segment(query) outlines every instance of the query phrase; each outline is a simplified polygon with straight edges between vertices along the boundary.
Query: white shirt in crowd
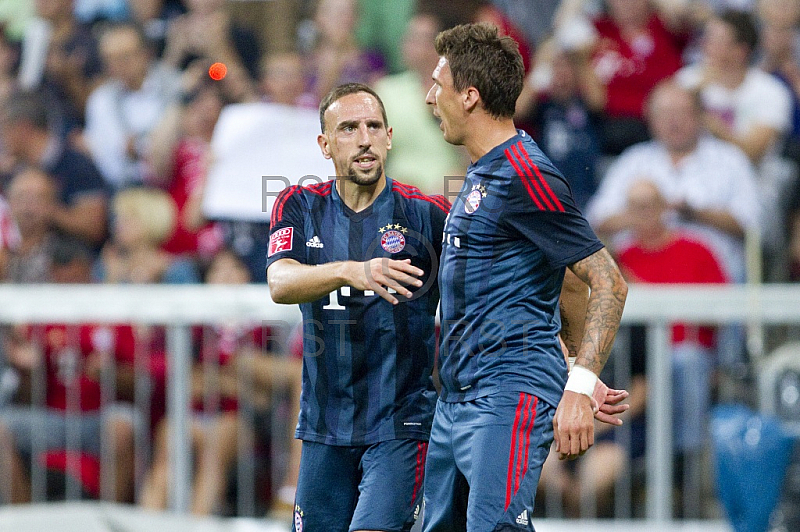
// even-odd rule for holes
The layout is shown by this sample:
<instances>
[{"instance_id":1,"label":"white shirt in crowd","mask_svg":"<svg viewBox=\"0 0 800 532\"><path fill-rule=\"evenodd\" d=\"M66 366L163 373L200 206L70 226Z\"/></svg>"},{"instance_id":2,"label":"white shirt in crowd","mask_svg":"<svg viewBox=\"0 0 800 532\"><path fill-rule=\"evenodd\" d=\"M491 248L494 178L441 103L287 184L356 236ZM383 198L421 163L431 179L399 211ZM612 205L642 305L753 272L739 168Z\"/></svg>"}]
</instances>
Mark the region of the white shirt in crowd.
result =
<instances>
[{"instance_id":1,"label":"white shirt in crowd","mask_svg":"<svg viewBox=\"0 0 800 532\"><path fill-rule=\"evenodd\" d=\"M587 217L592 225L598 225L609 217L625 210L628 191L632 184L642 179L655 183L668 203L686 202L693 209L711 209L727 211L736 219L745 231L759 228L760 206L754 169L748 158L738 147L705 134L699 139L696 149L676 166L663 145L655 140L633 146L621 154L609 169L598 190L587 207ZM731 280L740 282L745 279L745 260L743 240L707 225L675 220L676 224L702 238L715 252Z\"/></svg>"},{"instance_id":2,"label":"white shirt in crowd","mask_svg":"<svg viewBox=\"0 0 800 532\"><path fill-rule=\"evenodd\" d=\"M180 95L180 73L162 64L156 64L150 69L141 88L135 91L127 90L120 81L113 80L106 82L93 91L87 101L85 135L92 158L105 179L115 190L127 185L141 183L146 176L147 169L142 157L146 151L147 137L163 116L165 111ZM128 138L134 138L136 157L132 157L128 152Z\"/></svg>"},{"instance_id":3,"label":"white shirt in crowd","mask_svg":"<svg viewBox=\"0 0 800 532\"><path fill-rule=\"evenodd\" d=\"M773 76L756 68L750 68L741 84L734 90L715 83L711 83L703 86L700 94L705 109L718 116L730 126L736 134L745 134L755 126L766 126L782 133L787 131L790 127L792 108L791 96L787 88ZM701 85L703 78L703 66L696 64L682 68L676 75L677 81L683 86L690 89L697 89Z\"/></svg>"}]
</instances>

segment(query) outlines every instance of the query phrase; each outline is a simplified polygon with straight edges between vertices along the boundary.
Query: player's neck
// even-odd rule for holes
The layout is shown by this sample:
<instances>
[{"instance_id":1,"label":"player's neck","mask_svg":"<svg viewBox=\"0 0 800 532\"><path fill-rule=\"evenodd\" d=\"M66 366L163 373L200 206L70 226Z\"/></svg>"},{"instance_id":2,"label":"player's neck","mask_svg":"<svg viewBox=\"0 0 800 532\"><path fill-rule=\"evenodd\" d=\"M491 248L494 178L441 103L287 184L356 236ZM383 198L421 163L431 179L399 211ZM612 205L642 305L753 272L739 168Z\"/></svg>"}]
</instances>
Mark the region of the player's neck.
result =
<instances>
[{"instance_id":1,"label":"player's neck","mask_svg":"<svg viewBox=\"0 0 800 532\"><path fill-rule=\"evenodd\" d=\"M464 145L473 163L479 159L494 148L512 138L518 133L511 118L496 119L486 115L474 117L474 122L467 130L471 132L471 136L465 139Z\"/></svg>"},{"instance_id":2,"label":"player's neck","mask_svg":"<svg viewBox=\"0 0 800 532\"><path fill-rule=\"evenodd\" d=\"M371 205L384 189L386 185L386 179L383 175L378 181L371 185L359 185L348 179L337 179L335 184L338 193L343 202L354 212L360 212L367 208Z\"/></svg>"}]
</instances>

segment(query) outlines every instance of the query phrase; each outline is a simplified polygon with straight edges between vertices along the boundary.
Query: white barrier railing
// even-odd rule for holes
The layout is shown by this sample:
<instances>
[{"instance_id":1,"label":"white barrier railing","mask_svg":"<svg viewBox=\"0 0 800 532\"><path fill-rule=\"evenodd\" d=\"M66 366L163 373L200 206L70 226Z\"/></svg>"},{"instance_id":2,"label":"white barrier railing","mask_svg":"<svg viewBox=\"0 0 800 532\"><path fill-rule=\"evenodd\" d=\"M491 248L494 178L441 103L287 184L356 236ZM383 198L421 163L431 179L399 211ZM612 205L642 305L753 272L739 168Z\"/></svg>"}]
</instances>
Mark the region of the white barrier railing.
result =
<instances>
[{"instance_id":1,"label":"white barrier railing","mask_svg":"<svg viewBox=\"0 0 800 532\"><path fill-rule=\"evenodd\" d=\"M171 507L178 512L187 511L190 476L187 450L189 446L187 422L189 407L188 377L191 357L188 325L199 323L219 323L232 320L285 322L289 326L301 320L297 306L278 305L272 302L264 285L226 287L212 286L95 286L40 285L36 286L0 285L0 323L134 323L167 325L170 375L168 382L168 413L172 420L183 420L174 424ZM694 285L631 286L623 322L645 323L649 326L648 367L650 390L648 397L647 486L647 514L650 519L665 521L671 518L672 498L671 402L671 363L669 355L669 324L674 321L690 322L768 324L800 324L800 287L783 285L751 286L700 286Z\"/></svg>"}]
</instances>

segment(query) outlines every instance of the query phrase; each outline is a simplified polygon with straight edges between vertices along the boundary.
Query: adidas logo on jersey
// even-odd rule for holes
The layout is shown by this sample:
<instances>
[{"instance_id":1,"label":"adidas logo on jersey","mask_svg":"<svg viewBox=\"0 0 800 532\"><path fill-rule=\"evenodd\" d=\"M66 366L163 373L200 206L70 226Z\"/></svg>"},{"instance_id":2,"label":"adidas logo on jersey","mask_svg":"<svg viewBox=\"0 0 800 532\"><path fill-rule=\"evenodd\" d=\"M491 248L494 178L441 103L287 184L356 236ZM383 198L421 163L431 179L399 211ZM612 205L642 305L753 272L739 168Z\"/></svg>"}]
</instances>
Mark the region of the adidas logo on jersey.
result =
<instances>
[{"instance_id":1,"label":"adidas logo on jersey","mask_svg":"<svg viewBox=\"0 0 800 532\"><path fill-rule=\"evenodd\" d=\"M528 512L526 508L522 513L518 515L516 519L516 523L520 525L527 526L529 523Z\"/></svg>"},{"instance_id":2,"label":"adidas logo on jersey","mask_svg":"<svg viewBox=\"0 0 800 532\"><path fill-rule=\"evenodd\" d=\"M306 242L306 246L308 247L317 248L322 248L325 246L324 245L321 241L318 236L314 235L311 239Z\"/></svg>"}]
</instances>

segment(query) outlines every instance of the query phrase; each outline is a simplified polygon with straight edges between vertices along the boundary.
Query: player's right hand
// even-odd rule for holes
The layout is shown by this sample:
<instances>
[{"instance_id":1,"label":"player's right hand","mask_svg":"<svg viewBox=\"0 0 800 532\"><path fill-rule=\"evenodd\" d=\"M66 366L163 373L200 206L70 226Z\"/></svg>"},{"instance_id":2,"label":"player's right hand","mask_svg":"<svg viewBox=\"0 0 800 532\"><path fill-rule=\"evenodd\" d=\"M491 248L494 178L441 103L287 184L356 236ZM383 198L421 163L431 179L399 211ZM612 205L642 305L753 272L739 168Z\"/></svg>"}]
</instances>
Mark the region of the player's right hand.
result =
<instances>
[{"instance_id":1,"label":"player's right hand","mask_svg":"<svg viewBox=\"0 0 800 532\"><path fill-rule=\"evenodd\" d=\"M394 305L400 301L387 290L390 288L407 298L411 298L413 294L406 286L422 287L423 283L419 278L425 273L420 269L411 265L411 259L395 260L387 258L375 258L366 262L352 263L350 274L350 286L359 290L372 290L377 294Z\"/></svg>"},{"instance_id":2,"label":"player's right hand","mask_svg":"<svg viewBox=\"0 0 800 532\"><path fill-rule=\"evenodd\" d=\"M621 426L624 421L618 416L628 410L631 405L622 403L630 394L625 390L617 390L608 388L598 377L592 397L592 407L595 419L608 424L616 426Z\"/></svg>"}]
</instances>

